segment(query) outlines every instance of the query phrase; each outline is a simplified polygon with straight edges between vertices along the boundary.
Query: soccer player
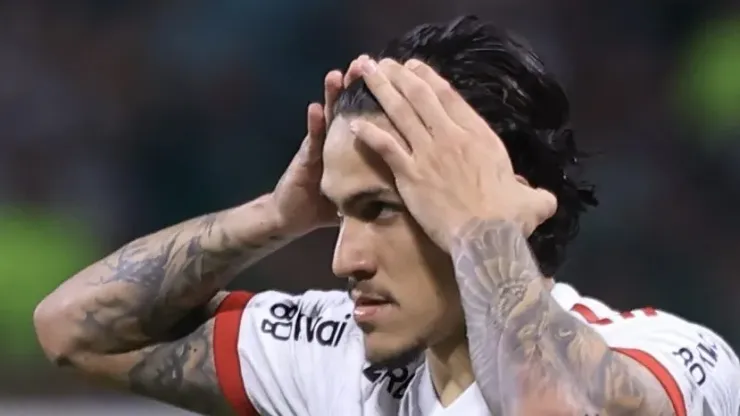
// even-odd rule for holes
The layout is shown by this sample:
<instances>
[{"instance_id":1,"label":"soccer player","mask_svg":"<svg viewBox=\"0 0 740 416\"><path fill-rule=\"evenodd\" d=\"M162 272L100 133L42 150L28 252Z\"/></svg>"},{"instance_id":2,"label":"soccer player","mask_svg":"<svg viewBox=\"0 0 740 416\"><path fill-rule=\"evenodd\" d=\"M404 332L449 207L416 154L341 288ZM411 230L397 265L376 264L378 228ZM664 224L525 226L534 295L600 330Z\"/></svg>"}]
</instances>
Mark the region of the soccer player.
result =
<instances>
[{"instance_id":1,"label":"soccer player","mask_svg":"<svg viewBox=\"0 0 740 416\"><path fill-rule=\"evenodd\" d=\"M468 16L445 24L421 26L389 44L378 62L363 56L351 65L345 79L362 78L341 91L342 75L337 70L327 75L325 107L313 103L308 110L308 137L273 192L243 205L183 223L130 243L70 279L38 305L34 318L41 345L52 360L158 400L203 413L234 412L241 415L676 415L737 415L740 404L740 362L728 345L713 331L663 311L648 308L620 313L552 278L563 259L565 246L575 235L580 214L595 201L590 190L566 173L579 159L568 129L568 103L562 90L530 50L500 30ZM333 262L334 273L350 281L350 293L311 291L298 295L270 292L257 294L220 292L236 273L287 242L318 227L334 224L334 211L340 212L341 224Z\"/></svg>"}]
</instances>

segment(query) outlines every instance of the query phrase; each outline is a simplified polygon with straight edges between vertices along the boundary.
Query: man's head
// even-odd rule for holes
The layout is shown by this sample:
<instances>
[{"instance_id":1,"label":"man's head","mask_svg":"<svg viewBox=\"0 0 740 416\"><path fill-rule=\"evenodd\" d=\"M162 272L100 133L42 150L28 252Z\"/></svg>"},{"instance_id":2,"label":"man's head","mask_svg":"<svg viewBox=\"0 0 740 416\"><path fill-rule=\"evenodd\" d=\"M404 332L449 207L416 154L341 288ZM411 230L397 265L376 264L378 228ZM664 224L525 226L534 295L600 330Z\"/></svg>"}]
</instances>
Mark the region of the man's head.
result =
<instances>
[{"instance_id":1,"label":"man's head","mask_svg":"<svg viewBox=\"0 0 740 416\"><path fill-rule=\"evenodd\" d=\"M372 306L356 309L356 319L365 332L366 350L371 361L390 360L416 349L435 345L464 334L464 322L450 257L430 240L403 207L403 203L394 188L393 178L385 163L351 135L348 124L353 118L363 117L402 139L366 86L359 80L342 92L334 108L335 119L329 130L325 146L322 191L336 203L343 218L332 267L338 276L351 278L356 282L354 294L361 296L360 303L388 302L379 307ZM565 128L569 116L568 101L563 91L532 52L505 32L469 16L446 24L420 26L392 42L378 57L404 62L412 57L425 61L447 79L501 137L511 157L515 171L533 186L545 188L558 198L558 211L535 231L529 240L543 273L553 275L563 260L565 247L577 232L579 216L587 206L596 204L590 187L574 182L568 169L578 164L578 155L570 131Z\"/></svg>"}]
</instances>

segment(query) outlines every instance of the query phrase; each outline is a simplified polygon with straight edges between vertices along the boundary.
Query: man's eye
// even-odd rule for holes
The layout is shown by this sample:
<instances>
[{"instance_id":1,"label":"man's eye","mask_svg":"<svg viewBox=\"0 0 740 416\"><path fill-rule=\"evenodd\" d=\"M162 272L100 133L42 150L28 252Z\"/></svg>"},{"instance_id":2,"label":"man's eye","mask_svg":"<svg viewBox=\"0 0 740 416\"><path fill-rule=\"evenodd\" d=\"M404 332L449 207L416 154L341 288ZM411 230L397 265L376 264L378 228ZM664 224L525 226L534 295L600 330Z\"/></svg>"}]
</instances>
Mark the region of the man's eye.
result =
<instances>
[{"instance_id":1,"label":"man's eye","mask_svg":"<svg viewBox=\"0 0 740 416\"><path fill-rule=\"evenodd\" d=\"M374 221L388 218L399 211L399 206L380 201L368 203L361 208L359 214L360 218L365 221Z\"/></svg>"}]
</instances>

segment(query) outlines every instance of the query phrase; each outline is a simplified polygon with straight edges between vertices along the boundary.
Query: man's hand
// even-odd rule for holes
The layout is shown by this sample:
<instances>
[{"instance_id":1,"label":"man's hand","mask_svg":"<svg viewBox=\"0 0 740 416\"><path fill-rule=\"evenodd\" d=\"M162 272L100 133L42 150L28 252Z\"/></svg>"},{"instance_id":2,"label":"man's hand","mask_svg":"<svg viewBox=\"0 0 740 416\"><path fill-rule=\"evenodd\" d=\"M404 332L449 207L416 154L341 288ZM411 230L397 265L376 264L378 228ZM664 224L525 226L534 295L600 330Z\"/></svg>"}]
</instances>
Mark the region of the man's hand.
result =
<instances>
[{"instance_id":1,"label":"man's hand","mask_svg":"<svg viewBox=\"0 0 740 416\"><path fill-rule=\"evenodd\" d=\"M336 209L320 192L320 181L323 169L322 152L325 136L332 119L332 109L342 89L361 76L359 61L355 59L344 75L340 70L332 70L326 75L324 83L324 104L312 103L307 108L307 134L303 141L299 150L282 176L272 194L273 200L281 227L288 233L299 235L307 233L317 228L335 225L337 220Z\"/></svg>"},{"instance_id":2,"label":"man's hand","mask_svg":"<svg viewBox=\"0 0 740 416\"><path fill-rule=\"evenodd\" d=\"M448 83L431 68L418 60L410 60L404 66L387 58L378 64L370 59L363 59L362 66L364 80L406 142L407 147L387 132L366 120L354 120L351 125L357 137L382 156L393 172L399 192L411 214L439 246L449 251L452 238L463 226L475 218L516 222L527 235L555 212L557 206L555 197L545 190L532 188L521 178L515 175L507 152L500 138Z\"/></svg>"}]
</instances>

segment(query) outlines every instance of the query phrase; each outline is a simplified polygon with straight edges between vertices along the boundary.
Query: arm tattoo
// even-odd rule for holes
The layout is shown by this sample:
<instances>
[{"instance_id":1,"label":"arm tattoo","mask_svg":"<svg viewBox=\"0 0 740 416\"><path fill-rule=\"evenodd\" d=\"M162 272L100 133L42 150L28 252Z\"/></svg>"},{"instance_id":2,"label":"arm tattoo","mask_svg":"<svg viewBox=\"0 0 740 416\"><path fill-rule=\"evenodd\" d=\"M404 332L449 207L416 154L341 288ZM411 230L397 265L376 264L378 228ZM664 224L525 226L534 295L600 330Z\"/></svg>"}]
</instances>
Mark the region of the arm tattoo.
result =
<instances>
[{"instance_id":1,"label":"arm tattoo","mask_svg":"<svg viewBox=\"0 0 740 416\"><path fill-rule=\"evenodd\" d=\"M599 335L559 306L544 285L543 278L519 227L509 222L476 220L471 222L457 235L451 251L465 314L470 353L476 378L488 405L495 414L508 415L518 414L609 415L672 415L673 411L663 392L655 389L651 375L636 371L620 354L612 352ZM537 411L532 410L533 405L542 407ZM561 413L553 413L555 407Z\"/></svg>"},{"instance_id":2,"label":"arm tattoo","mask_svg":"<svg viewBox=\"0 0 740 416\"><path fill-rule=\"evenodd\" d=\"M268 233L250 242L238 241L223 224L229 220L230 210L192 220L129 243L94 266L86 282L92 294L84 308L84 317L78 321L80 329L90 341L89 350L107 353L140 347L150 342L171 338L170 330L195 309L204 305L239 272L285 242L282 236Z\"/></svg>"},{"instance_id":3,"label":"arm tattoo","mask_svg":"<svg viewBox=\"0 0 740 416\"><path fill-rule=\"evenodd\" d=\"M149 347L137 352L138 356L135 363L128 372L127 377L130 388L134 392L196 412L209 415L228 414L230 410L225 400L221 398L216 373L212 348L213 322L208 322L181 340Z\"/></svg>"},{"instance_id":4,"label":"arm tattoo","mask_svg":"<svg viewBox=\"0 0 740 416\"><path fill-rule=\"evenodd\" d=\"M223 297L214 296L243 269L287 242L288 238L279 234L273 224L262 222L265 206L254 205L254 218L243 218L244 212L229 210L197 218L133 241L71 279L58 290L62 299L72 296L75 300L74 311L69 311L71 321L68 331L76 346L72 355L60 358L61 363L74 366L87 373L115 381L123 381L133 391L169 402L178 406L210 414L222 403L213 363L212 342L213 312ZM240 226L243 233L238 236L231 230ZM245 226L241 221L252 221Z\"/></svg>"}]
</instances>

